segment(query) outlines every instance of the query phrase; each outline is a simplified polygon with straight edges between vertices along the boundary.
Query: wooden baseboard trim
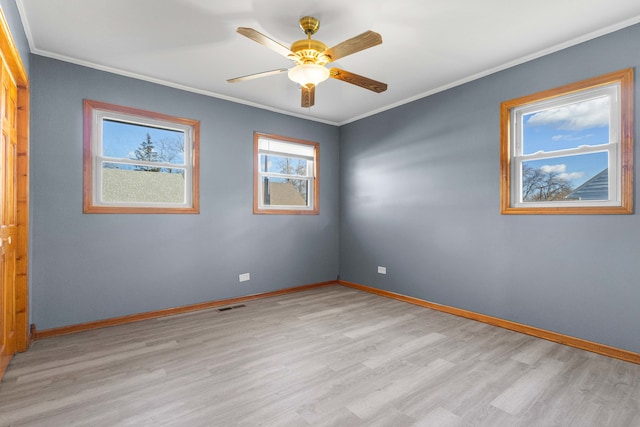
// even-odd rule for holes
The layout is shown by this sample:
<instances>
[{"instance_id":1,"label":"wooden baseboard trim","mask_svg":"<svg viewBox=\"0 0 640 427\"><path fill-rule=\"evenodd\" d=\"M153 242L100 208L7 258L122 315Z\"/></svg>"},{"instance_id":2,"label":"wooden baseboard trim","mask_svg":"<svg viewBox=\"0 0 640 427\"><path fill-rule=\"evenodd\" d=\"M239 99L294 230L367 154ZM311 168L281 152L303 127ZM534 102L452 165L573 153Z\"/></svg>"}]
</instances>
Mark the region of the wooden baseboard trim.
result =
<instances>
[{"instance_id":1,"label":"wooden baseboard trim","mask_svg":"<svg viewBox=\"0 0 640 427\"><path fill-rule=\"evenodd\" d=\"M527 325L471 311L449 306L439 304L416 298L351 282L339 280L337 284L366 292L398 300L458 316L529 335L606 356L637 364L640 364L640 354L630 351L582 339Z\"/></svg>"},{"instance_id":2,"label":"wooden baseboard trim","mask_svg":"<svg viewBox=\"0 0 640 427\"><path fill-rule=\"evenodd\" d=\"M292 293L299 292L332 285L336 285L337 281L328 281L289 288L263 293L250 295L222 300L218 300L171 308L100 320L79 324L60 327L38 331L32 324L31 335L31 340L37 340L91 330L152 319L223 306L232 305L258 299L262 299Z\"/></svg>"}]
</instances>

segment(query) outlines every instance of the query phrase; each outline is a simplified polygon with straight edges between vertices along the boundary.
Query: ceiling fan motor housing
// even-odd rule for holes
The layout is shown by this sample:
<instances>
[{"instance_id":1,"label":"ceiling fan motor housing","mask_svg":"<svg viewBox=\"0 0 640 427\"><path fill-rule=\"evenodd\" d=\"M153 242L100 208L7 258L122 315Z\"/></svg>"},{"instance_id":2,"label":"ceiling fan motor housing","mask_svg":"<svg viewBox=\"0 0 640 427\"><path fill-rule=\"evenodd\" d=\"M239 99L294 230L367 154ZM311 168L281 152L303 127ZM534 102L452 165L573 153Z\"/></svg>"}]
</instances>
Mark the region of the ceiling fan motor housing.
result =
<instances>
[{"instance_id":1,"label":"ceiling fan motor housing","mask_svg":"<svg viewBox=\"0 0 640 427\"><path fill-rule=\"evenodd\" d=\"M309 64L324 65L331 61L330 57L324 54L328 47L323 43L317 40L312 40L311 36L317 32L320 26L319 20L310 16L304 16L299 21L299 25L303 32L307 35L307 39L297 41L292 44L290 49L295 55L290 58L299 65L304 64Z\"/></svg>"},{"instance_id":2,"label":"ceiling fan motor housing","mask_svg":"<svg viewBox=\"0 0 640 427\"><path fill-rule=\"evenodd\" d=\"M323 53L327 50L327 46L323 43L317 40L308 39L298 40L292 44L290 50L295 53L295 57L291 58L298 64L302 64L311 63L319 65L324 65L330 61L330 57L329 57Z\"/></svg>"}]
</instances>

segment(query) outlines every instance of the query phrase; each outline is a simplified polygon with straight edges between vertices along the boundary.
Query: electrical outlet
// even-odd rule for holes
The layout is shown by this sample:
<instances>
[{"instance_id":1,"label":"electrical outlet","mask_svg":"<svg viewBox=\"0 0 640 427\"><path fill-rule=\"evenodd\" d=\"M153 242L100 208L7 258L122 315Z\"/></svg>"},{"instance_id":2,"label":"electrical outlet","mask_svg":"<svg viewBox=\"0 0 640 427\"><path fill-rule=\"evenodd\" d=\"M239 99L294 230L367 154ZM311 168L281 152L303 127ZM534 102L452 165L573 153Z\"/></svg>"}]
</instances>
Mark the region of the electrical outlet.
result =
<instances>
[{"instance_id":1,"label":"electrical outlet","mask_svg":"<svg viewBox=\"0 0 640 427\"><path fill-rule=\"evenodd\" d=\"M379 274L385 274L386 276L386 267L380 266L378 266L378 270L377 270Z\"/></svg>"},{"instance_id":2,"label":"electrical outlet","mask_svg":"<svg viewBox=\"0 0 640 427\"><path fill-rule=\"evenodd\" d=\"M239 281L242 282L249 281L250 279L250 273L239 274Z\"/></svg>"}]
</instances>

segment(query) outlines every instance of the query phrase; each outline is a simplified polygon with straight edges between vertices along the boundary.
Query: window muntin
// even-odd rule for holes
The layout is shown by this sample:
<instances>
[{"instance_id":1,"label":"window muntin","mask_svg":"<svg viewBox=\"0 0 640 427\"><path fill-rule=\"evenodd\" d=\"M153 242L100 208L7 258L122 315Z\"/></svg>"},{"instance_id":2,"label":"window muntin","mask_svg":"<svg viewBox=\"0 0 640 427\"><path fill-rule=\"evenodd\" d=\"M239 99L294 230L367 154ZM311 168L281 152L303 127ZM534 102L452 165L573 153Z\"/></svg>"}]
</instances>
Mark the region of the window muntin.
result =
<instances>
[{"instance_id":1,"label":"window muntin","mask_svg":"<svg viewBox=\"0 0 640 427\"><path fill-rule=\"evenodd\" d=\"M501 107L502 134L501 141L501 213L630 213L632 209L632 168L627 167L633 160L632 135L632 70L625 70L597 78L503 103Z\"/></svg>"},{"instance_id":2,"label":"window muntin","mask_svg":"<svg viewBox=\"0 0 640 427\"><path fill-rule=\"evenodd\" d=\"M254 139L255 182L254 187L254 213L283 214L315 214L319 213L318 202L318 180L317 171L319 144L275 135L256 133Z\"/></svg>"},{"instance_id":3,"label":"window muntin","mask_svg":"<svg viewBox=\"0 0 640 427\"><path fill-rule=\"evenodd\" d=\"M86 100L85 105L85 192L84 213L197 213L199 209L198 184L198 140L199 122L145 111Z\"/></svg>"}]
</instances>

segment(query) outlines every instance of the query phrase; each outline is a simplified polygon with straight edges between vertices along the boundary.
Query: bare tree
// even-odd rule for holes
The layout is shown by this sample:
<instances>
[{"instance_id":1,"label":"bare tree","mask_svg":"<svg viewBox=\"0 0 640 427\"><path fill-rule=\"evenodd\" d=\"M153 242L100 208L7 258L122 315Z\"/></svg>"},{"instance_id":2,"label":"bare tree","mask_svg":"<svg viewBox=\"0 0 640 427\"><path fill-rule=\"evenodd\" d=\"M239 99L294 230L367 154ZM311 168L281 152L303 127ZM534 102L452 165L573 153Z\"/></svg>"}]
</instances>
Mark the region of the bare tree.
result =
<instances>
[{"instance_id":1,"label":"bare tree","mask_svg":"<svg viewBox=\"0 0 640 427\"><path fill-rule=\"evenodd\" d=\"M172 139L164 138L157 142L158 153L160 160L167 163L171 163L179 156L184 156L184 144L180 137L176 137ZM183 173L183 169L174 169L170 168L166 171L169 173Z\"/></svg>"},{"instance_id":2,"label":"bare tree","mask_svg":"<svg viewBox=\"0 0 640 427\"><path fill-rule=\"evenodd\" d=\"M557 172L552 171L546 172L541 169L535 169L530 167L524 166L522 176L522 197L523 201L550 201L563 200L573 189L569 182L561 177Z\"/></svg>"}]
</instances>

